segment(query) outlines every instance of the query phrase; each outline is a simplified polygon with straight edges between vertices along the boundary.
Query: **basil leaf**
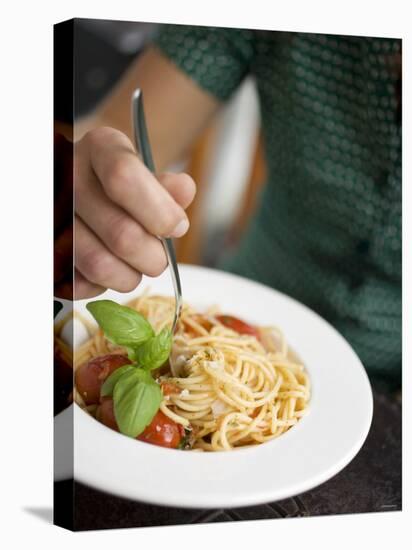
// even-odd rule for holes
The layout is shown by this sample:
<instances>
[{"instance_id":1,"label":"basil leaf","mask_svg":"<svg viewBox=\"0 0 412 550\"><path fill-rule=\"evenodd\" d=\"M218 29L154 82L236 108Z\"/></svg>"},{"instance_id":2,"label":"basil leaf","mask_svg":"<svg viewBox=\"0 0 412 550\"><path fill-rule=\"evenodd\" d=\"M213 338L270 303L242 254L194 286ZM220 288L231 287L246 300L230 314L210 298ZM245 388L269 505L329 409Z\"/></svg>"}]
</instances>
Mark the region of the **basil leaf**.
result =
<instances>
[{"instance_id":1,"label":"basil leaf","mask_svg":"<svg viewBox=\"0 0 412 550\"><path fill-rule=\"evenodd\" d=\"M135 359L139 366L147 370L150 370L158 368L164 364L169 357L172 345L172 335L169 329L164 328L160 333L146 341L136 350Z\"/></svg>"},{"instance_id":2,"label":"basil leaf","mask_svg":"<svg viewBox=\"0 0 412 550\"><path fill-rule=\"evenodd\" d=\"M136 311L126 306L122 306L110 300L100 300L89 302L86 306L97 322L102 329L107 339L115 344L132 348L140 345L154 335L153 329L147 320L140 314Z\"/></svg>"},{"instance_id":3,"label":"basil leaf","mask_svg":"<svg viewBox=\"0 0 412 550\"><path fill-rule=\"evenodd\" d=\"M160 406L162 399L162 393L160 387L153 379L149 373L140 369L134 369L123 374L114 386L113 398L114 404L114 414L121 433L129 436L135 438L143 432L147 425L149 425Z\"/></svg>"},{"instance_id":4,"label":"basil leaf","mask_svg":"<svg viewBox=\"0 0 412 550\"><path fill-rule=\"evenodd\" d=\"M187 447L189 441L189 437L190 436L187 435L183 436L179 444L178 445L177 449L181 450L185 450L186 446Z\"/></svg>"},{"instance_id":5,"label":"basil leaf","mask_svg":"<svg viewBox=\"0 0 412 550\"><path fill-rule=\"evenodd\" d=\"M112 396L115 385L120 378L127 372L131 370L135 370L137 366L130 364L126 364L112 372L110 376L105 380L101 388L100 394L102 398L103 397Z\"/></svg>"},{"instance_id":6,"label":"basil leaf","mask_svg":"<svg viewBox=\"0 0 412 550\"><path fill-rule=\"evenodd\" d=\"M127 355L129 359L133 362L136 362L136 349L130 347L126 347Z\"/></svg>"}]
</instances>

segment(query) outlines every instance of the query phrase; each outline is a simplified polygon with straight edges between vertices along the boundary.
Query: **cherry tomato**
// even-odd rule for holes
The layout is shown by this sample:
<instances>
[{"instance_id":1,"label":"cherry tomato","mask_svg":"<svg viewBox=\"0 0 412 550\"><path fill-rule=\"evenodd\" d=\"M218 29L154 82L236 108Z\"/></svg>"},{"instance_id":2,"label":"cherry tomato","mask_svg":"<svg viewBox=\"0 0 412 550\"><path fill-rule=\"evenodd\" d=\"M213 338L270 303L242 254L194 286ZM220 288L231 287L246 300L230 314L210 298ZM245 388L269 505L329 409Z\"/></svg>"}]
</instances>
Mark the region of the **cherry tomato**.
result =
<instances>
[{"instance_id":1,"label":"cherry tomato","mask_svg":"<svg viewBox=\"0 0 412 550\"><path fill-rule=\"evenodd\" d=\"M170 448L177 448L185 434L183 426L174 422L170 419L162 412L158 411L151 422L137 439L152 444Z\"/></svg>"},{"instance_id":2,"label":"cherry tomato","mask_svg":"<svg viewBox=\"0 0 412 550\"><path fill-rule=\"evenodd\" d=\"M254 327L235 317L227 315L219 315L215 318L224 325L229 328L240 334L245 334L255 336L258 340L260 336L258 329Z\"/></svg>"},{"instance_id":3,"label":"cherry tomato","mask_svg":"<svg viewBox=\"0 0 412 550\"><path fill-rule=\"evenodd\" d=\"M173 448L177 448L185 434L183 426L179 425L168 418L160 411L158 411L152 421L137 439L149 443L165 447ZM108 427L116 431L120 431L114 414L114 406L113 399L109 397L103 397L96 416L99 421Z\"/></svg>"},{"instance_id":4,"label":"cherry tomato","mask_svg":"<svg viewBox=\"0 0 412 550\"><path fill-rule=\"evenodd\" d=\"M182 391L175 384L168 382L161 382L161 388L164 396L172 395L174 394L178 394Z\"/></svg>"},{"instance_id":5,"label":"cherry tomato","mask_svg":"<svg viewBox=\"0 0 412 550\"><path fill-rule=\"evenodd\" d=\"M113 371L122 366L131 362L125 355L115 354L109 354L103 356L97 357L90 360L82 365L76 370L75 377L75 381L77 389L87 405L99 403L101 386L106 379Z\"/></svg>"},{"instance_id":6,"label":"cherry tomato","mask_svg":"<svg viewBox=\"0 0 412 550\"><path fill-rule=\"evenodd\" d=\"M97 419L102 423L108 427L116 431L120 431L119 430L116 419L115 420L113 399L109 397L105 397L101 399L101 403L98 410Z\"/></svg>"}]
</instances>

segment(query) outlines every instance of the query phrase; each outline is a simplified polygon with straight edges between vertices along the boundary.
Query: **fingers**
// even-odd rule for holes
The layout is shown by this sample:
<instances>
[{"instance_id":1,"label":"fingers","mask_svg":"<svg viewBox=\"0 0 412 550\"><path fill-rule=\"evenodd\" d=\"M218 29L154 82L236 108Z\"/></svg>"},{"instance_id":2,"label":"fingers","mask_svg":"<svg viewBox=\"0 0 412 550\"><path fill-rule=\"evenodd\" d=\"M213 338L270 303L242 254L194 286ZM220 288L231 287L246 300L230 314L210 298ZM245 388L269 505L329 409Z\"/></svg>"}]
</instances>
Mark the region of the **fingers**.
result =
<instances>
[{"instance_id":1,"label":"fingers","mask_svg":"<svg viewBox=\"0 0 412 550\"><path fill-rule=\"evenodd\" d=\"M109 199L128 212L131 217L138 222L152 235L167 237L181 237L189 229L189 222L183 208L176 202L168 191L144 165L136 155L129 139L123 134L111 128L101 128L89 133L85 138L89 148L91 164Z\"/></svg>"},{"instance_id":2,"label":"fingers","mask_svg":"<svg viewBox=\"0 0 412 550\"><path fill-rule=\"evenodd\" d=\"M184 211L193 200L196 190L194 182L188 175L166 173L155 177L143 164L136 154L130 141L125 135L111 128L101 128L90 132L76 144L75 166L75 260L76 270L74 291L77 299L96 296L108 288L127 293L138 285L143 274L153 277L161 274L167 266L167 258L159 236L180 237L188 230L189 222Z\"/></svg>"},{"instance_id":3,"label":"fingers","mask_svg":"<svg viewBox=\"0 0 412 550\"><path fill-rule=\"evenodd\" d=\"M103 293L106 289L98 285L95 285L84 278L82 274L77 270L75 270L74 285L74 299L76 300L95 297Z\"/></svg>"},{"instance_id":4,"label":"fingers","mask_svg":"<svg viewBox=\"0 0 412 550\"><path fill-rule=\"evenodd\" d=\"M75 219L75 264L77 269L84 278L91 283L106 288L111 288L120 292L128 292L134 289L139 283L141 279L141 274L111 253L83 222L77 216Z\"/></svg>"},{"instance_id":5,"label":"fingers","mask_svg":"<svg viewBox=\"0 0 412 550\"><path fill-rule=\"evenodd\" d=\"M89 185L84 187L81 192L76 192L76 213L108 249L117 257L121 259L135 270L151 277L155 277L161 274L167 266L167 258L162 243L158 238L151 235L125 211L113 203L104 193L98 181L93 177L89 180Z\"/></svg>"},{"instance_id":6,"label":"fingers","mask_svg":"<svg viewBox=\"0 0 412 550\"><path fill-rule=\"evenodd\" d=\"M186 210L192 202L196 193L196 186L194 181L188 174L182 173L178 174L170 173L164 173L157 176L157 178L160 183L180 206Z\"/></svg>"}]
</instances>

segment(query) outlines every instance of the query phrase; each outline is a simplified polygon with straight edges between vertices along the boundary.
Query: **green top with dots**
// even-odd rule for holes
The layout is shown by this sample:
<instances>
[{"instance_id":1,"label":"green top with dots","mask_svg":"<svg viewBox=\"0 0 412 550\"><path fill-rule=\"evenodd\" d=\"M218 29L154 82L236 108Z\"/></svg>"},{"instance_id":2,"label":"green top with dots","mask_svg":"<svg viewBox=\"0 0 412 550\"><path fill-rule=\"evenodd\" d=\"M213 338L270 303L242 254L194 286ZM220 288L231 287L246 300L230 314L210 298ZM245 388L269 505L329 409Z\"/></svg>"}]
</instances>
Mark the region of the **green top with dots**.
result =
<instances>
[{"instance_id":1,"label":"green top with dots","mask_svg":"<svg viewBox=\"0 0 412 550\"><path fill-rule=\"evenodd\" d=\"M268 181L260 195L258 209L239 247L224 260L221 267L271 286L303 302L332 323L354 348L374 381L397 389L401 382L401 189L400 40L393 39L182 26L163 26L155 41L159 48L203 89L223 101L230 97L247 74L254 77L258 91L268 173Z\"/></svg>"}]
</instances>

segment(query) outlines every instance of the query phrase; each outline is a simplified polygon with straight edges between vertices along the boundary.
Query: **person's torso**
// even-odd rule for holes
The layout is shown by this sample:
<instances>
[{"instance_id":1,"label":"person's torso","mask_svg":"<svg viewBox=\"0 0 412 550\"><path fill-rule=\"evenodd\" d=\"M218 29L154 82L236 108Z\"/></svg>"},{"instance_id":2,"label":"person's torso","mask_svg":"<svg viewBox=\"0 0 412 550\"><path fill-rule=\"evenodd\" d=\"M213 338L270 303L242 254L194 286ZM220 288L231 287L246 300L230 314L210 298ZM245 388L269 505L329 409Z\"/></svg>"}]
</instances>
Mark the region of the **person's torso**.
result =
<instances>
[{"instance_id":1,"label":"person's torso","mask_svg":"<svg viewBox=\"0 0 412 550\"><path fill-rule=\"evenodd\" d=\"M359 346L368 346L368 362L379 361L386 349L391 348L389 362L394 360L394 338L398 355L400 347L401 279L401 153L399 40L292 33L255 32L252 70L259 94L268 180L261 197L257 214L232 264L235 270L262 281L301 300L318 311L341 329L349 339L359 339Z\"/></svg>"}]
</instances>

